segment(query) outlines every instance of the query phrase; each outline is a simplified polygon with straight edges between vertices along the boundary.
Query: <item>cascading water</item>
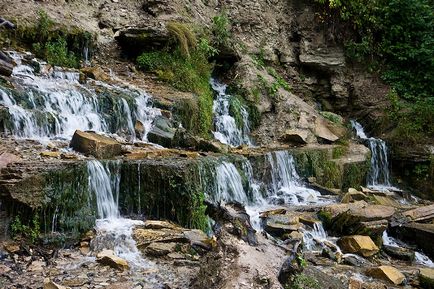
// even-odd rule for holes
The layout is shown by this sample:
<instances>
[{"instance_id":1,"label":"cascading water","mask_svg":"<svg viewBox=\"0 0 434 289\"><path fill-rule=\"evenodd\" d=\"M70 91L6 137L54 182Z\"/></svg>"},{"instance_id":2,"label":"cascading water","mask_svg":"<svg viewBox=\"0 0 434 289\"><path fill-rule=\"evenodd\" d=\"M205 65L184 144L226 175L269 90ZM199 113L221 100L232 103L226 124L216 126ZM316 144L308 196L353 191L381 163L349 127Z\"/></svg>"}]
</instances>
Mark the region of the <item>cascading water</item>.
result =
<instances>
[{"instance_id":1,"label":"cascading water","mask_svg":"<svg viewBox=\"0 0 434 289\"><path fill-rule=\"evenodd\" d=\"M146 134L150 129L153 118L160 113L158 109L152 108L147 93L133 88L123 88L98 81L89 81L90 85L80 84L79 79L79 73L75 71L69 71L56 67L52 67L35 59L25 61L26 55L10 52L11 56L17 64L13 71L12 80L23 90L14 90L4 86L0 86L0 106L6 107L10 121L4 123L3 131L16 137L28 138L40 140L54 138L60 138L69 139L77 129L109 133L125 133L128 138L135 139L134 126L134 120L140 120L144 125L145 132L143 140L146 140ZM110 103L104 93L100 93L96 88L101 87L111 91L117 95L118 102Z\"/></svg>"},{"instance_id":2,"label":"cascading water","mask_svg":"<svg viewBox=\"0 0 434 289\"><path fill-rule=\"evenodd\" d=\"M361 139L367 142L371 151L371 165L369 173L367 182L369 187L376 189L382 190L392 188L390 180L390 175L388 157L387 145L383 140L370 137L366 135L363 128L360 123L359 123L351 119L351 123L356 132L357 136Z\"/></svg>"},{"instance_id":3,"label":"cascading water","mask_svg":"<svg viewBox=\"0 0 434 289\"><path fill-rule=\"evenodd\" d=\"M293 157L286 151L277 151L268 153L267 156L269 162L271 166L271 194L269 197L273 203L296 204L302 204L315 203L319 201L320 193L316 191L303 186L296 171Z\"/></svg>"},{"instance_id":4,"label":"cascading water","mask_svg":"<svg viewBox=\"0 0 434 289\"><path fill-rule=\"evenodd\" d=\"M222 162L216 169L216 179L217 189L214 199L220 201L234 201L239 202L243 204L247 204L248 202L247 194L245 192L242 183L242 179L237 169L234 164L226 162Z\"/></svg>"},{"instance_id":5,"label":"cascading water","mask_svg":"<svg viewBox=\"0 0 434 289\"><path fill-rule=\"evenodd\" d=\"M237 109L239 108L243 123L241 128L238 126L234 117L230 115L230 107L235 103L236 99L226 93L226 85L219 83L216 79L211 79L210 83L217 96L213 103L213 107L215 130L214 137L221 142L233 146L238 146L243 144L252 145L249 135L250 134L249 119L249 115L245 107L239 103L237 105Z\"/></svg>"},{"instance_id":6,"label":"cascading water","mask_svg":"<svg viewBox=\"0 0 434 289\"><path fill-rule=\"evenodd\" d=\"M384 231L382 236L383 244L389 246L401 248L403 247L405 248L409 246L403 242L399 241L388 235L387 231ZM429 257L424 254L420 252L415 252L415 261L416 263L427 267L434 268L434 263Z\"/></svg>"},{"instance_id":7,"label":"cascading water","mask_svg":"<svg viewBox=\"0 0 434 289\"><path fill-rule=\"evenodd\" d=\"M328 237L325 231L321 222L315 222L312 229L310 230L306 230L303 235L303 242L305 250L309 251L313 251L317 246L317 244L327 240Z\"/></svg>"},{"instance_id":8,"label":"cascading water","mask_svg":"<svg viewBox=\"0 0 434 289\"><path fill-rule=\"evenodd\" d=\"M112 162L113 168L113 173L108 166L104 166L101 162L94 160L88 162L87 166L88 172L88 184L91 192L96 198L97 209L99 218L96 222L96 226L97 236L92 240L92 244L93 249L99 251L103 249L112 249L116 255L127 260L130 265L142 268L149 267L149 262L143 259L132 236L133 228L138 225L143 225L142 221L127 219L120 216L118 205L118 201L120 177L120 162Z\"/></svg>"}]
</instances>

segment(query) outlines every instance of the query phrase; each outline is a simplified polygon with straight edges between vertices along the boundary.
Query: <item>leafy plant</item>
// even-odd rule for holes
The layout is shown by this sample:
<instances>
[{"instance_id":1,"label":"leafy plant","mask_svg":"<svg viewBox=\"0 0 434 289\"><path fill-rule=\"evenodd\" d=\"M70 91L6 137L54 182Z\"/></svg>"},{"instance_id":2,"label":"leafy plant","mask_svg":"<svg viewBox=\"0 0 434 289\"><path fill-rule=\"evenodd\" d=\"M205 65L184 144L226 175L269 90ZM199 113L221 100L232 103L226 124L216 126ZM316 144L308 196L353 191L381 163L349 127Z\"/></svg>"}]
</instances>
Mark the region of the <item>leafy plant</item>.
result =
<instances>
[{"instance_id":1,"label":"leafy plant","mask_svg":"<svg viewBox=\"0 0 434 289\"><path fill-rule=\"evenodd\" d=\"M229 44L230 34L231 36L230 29L230 22L226 14L225 13L221 13L213 18L212 32L214 36L214 40L216 45L219 46L226 46Z\"/></svg>"},{"instance_id":2,"label":"leafy plant","mask_svg":"<svg viewBox=\"0 0 434 289\"><path fill-rule=\"evenodd\" d=\"M302 273L293 277L293 278L289 286L286 286L287 289L320 289L321 287L318 281L314 278L303 273Z\"/></svg>"},{"instance_id":3,"label":"leafy plant","mask_svg":"<svg viewBox=\"0 0 434 289\"><path fill-rule=\"evenodd\" d=\"M26 225L22 223L20 216L17 215L10 225L12 238L16 239L22 237L29 239L33 244L39 237L40 235L40 227L39 218L36 214L32 220L30 225Z\"/></svg>"}]
</instances>

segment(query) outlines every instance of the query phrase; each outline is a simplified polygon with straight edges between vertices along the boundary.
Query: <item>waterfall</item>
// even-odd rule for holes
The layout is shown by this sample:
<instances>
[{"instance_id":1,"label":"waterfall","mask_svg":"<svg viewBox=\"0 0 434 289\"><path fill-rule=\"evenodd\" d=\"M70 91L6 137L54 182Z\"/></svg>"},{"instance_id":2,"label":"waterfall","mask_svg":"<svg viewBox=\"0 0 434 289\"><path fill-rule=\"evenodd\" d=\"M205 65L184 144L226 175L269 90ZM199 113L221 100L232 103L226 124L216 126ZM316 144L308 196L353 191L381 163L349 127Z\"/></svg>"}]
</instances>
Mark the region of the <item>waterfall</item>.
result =
<instances>
[{"instance_id":1,"label":"waterfall","mask_svg":"<svg viewBox=\"0 0 434 289\"><path fill-rule=\"evenodd\" d=\"M387 231L384 231L382 236L383 244L389 246L401 248L404 247L404 248L409 247L408 245L401 241L397 240L394 238L388 235ZM426 255L420 252L415 252L415 260L416 264L419 264L427 267L434 268L434 262Z\"/></svg>"},{"instance_id":2,"label":"waterfall","mask_svg":"<svg viewBox=\"0 0 434 289\"><path fill-rule=\"evenodd\" d=\"M319 201L320 192L307 188L303 185L295 168L294 158L286 151L278 151L274 152L271 152L266 155L271 167L271 193L270 197L273 203L300 204L314 203Z\"/></svg>"},{"instance_id":3,"label":"waterfall","mask_svg":"<svg viewBox=\"0 0 434 289\"><path fill-rule=\"evenodd\" d=\"M351 123L356 132L357 136L368 143L371 153L371 164L370 168L367 182L369 187L377 189L384 189L391 188L388 154L387 145L383 140L367 136L361 124L351 119Z\"/></svg>"},{"instance_id":4,"label":"waterfall","mask_svg":"<svg viewBox=\"0 0 434 289\"><path fill-rule=\"evenodd\" d=\"M309 251L313 251L317 246L316 245L326 240L327 240L328 237L325 231L321 222L315 222L312 229L310 230L306 230L303 235L303 242L305 250Z\"/></svg>"},{"instance_id":5,"label":"waterfall","mask_svg":"<svg viewBox=\"0 0 434 289\"><path fill-rule=\"evenodd\" d=\"M114 251L116 255L128 261L131 266L135 266L141 268L145 268L149 267L149 262L143 259L132 236L133 228L138 225L143 225L142 221L127 219L120 216L118 205L120 178L120 161L112 162L113 167L111 172L108 165L106 167L100 162L96 160L88 161L87 167L88 171L88 183L90 191L95 194L98 214L98 218L96 222L96 236L92 241L91 246L95 252L104 249L110 249Z\"/></svg>"},{"instance_id":6,"label":"waterfall","mask_svg":"<svg viewBox=\"0 0 434 289\"><path fill-rule=\"evenodd\" d=\"M145 135L150 130L153 118L161 112L157 109L152 108L150 98L146 93L132 87L124 88L99 81L88 80L88 84L80 84L79 79L79 72L75 70L67 70L57 67L52 67L45 63L34 59L30 61L25 59L25 55L8 52L18 65L13 70L12 81L19 90L0 85L0 106L6 107L9 119L5 121L3 131L16 137L42 140L56 138L70 139L75 130L91 130L99 132L112 133L127 132L126 137L134 138L134 121L139 120L145 124ZM116 102L107 97L106 91L110 91L120 101ZM132 100L128 103L127 98Z\"/></svg>"},{"instance_id":7,"label":"waterfall","mask_svg":"<svg viewBox=\"0 0 434 289\"><path fill-rule=\"evenodd\" d=\"M234 117L230 115L230 108L237 99L226 93L226 85L219 83L216 79L211 79L210 83L217 96L213 103L213 109L215 130L214 137L221 142L233 146L238 146L243 144L252 145L249 135L250 133L249 114L245 107L240 103L237 104L243 123L241 128L238 126Z\"/></svg>"},{"instance_id":8,"label":"waterfall","mask_svg":"<svg viewBox=\"0 0 434 289\"><path fill-rule=\"evenodd\" d=\"M242 183L242 178L234 164L226 162L222 162L216 169L216 175L217 191L215 196L215 200L220 201L235 201L239 202L243 204L247 204L248 200L247 195L244 190Z\"/></svg>"}]
</instances>

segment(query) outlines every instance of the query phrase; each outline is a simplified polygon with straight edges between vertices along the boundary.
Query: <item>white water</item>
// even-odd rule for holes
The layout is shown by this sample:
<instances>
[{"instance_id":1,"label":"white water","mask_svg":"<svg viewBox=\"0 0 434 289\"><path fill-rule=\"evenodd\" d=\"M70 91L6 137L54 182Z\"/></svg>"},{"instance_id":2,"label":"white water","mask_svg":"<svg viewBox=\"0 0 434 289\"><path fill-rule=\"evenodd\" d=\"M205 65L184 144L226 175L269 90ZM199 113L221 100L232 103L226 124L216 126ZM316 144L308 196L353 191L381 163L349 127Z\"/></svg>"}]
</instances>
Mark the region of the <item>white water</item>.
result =
<instances>
[{"instance_id":1,"label":"white water","mask_svg":"<svg viewBox=\"0 0 434 289\"><path fill-rule=\"evenodd\" d=\"M235 201L243 204L247 204L248 202L247 194L245 192L242 183L242 179L239 173L234 164L226 162L222 162L216 169L216 177L217 191L215 196L215 200L220 201Z\"/></svg>"},{"instance_id":2,"label":"white water","mask_svg":"<svg viewBox=\"0 0 434 289\"><path fill-rule=\"evenodd\" d=\"M317 249L317 244L319 244L327 240L329 238L328 237L325 231L321 222L316 222L315 221L314 226L311 230L305 230L304 234L303 235L303 242L305 250L309 251L313 251L316 247Z\"/></svg>"},{"instance_id":3,"label":"white water","mask_svg":"<svg viewBox=\"0 0 434 289\"><path fill-rule=\"evenodd\" d=\"M404 247L404 248L408 247L408 245L401 241L397 240L394 238L388 235L387 231L384 231L382 236L383 244L389 246L401 248ZM416 263L427 267L434 268L434 263L429 257L424 254L420 252L415 251L415 261Z\"/></svg>"},{"instance_id":4,"label":"white water","mask_svg":"<svg viewBox=\"0 0 434 289\"><path fill-rule=\"evenodd\" d=\"M12 123L10 128L1 128L7 133L17 137L44 140L52 138L60 138L69 139L76 130L91 130L99 132L111 133L126 132L126 137L135 139L134 127L133 123L136 119L144 123L146 141L146 134L150 130L153 118L161 112L151 107L150 96L144 92L131 87L127 89L97 81L90 81L96 86L100 86L115 91L123 92L135 99L135 107L130 107L126 99L120 97L118 113L109 108L109 111L104 111L100 104L104 100L105 96L99 96L93 87L79 83L79 73L75 71L69 71L56 67L52 68L48 65L35 59L31 60L41 67L39 73L32 67L24 63L24 55L13 52L8 52L17 64L13 71L12 80L24 89L19 96L12 94L10 90L0 87L0 104L8 109ZM127 124L119 124L115 132L108 124L108 119L113 116L113 113L117 113L117 119L126 119Z\"/></svg>"},{"instance_id":5,"label":"white water","mask_svg":"<svg viewBox=\"0 0 434 289\"><path fill-rule=\"evenodd\" d=\"M356 132L357 136L361 139L366 141L369 145L371 153L371 165L369 173L367 182L369 187L378 190L386 190L391 189L396 190L398 189L391 185L390 176L387 145L383 140L367 136L361 124L351 119L351 123Z\"/></svg>"},{"instance_id":6,"label":"white water","mask_svg":"<svg viewBox=\"0 0 434 289\"><path fill-rule=\"evenodd\" d=\"M230 108L232 97L231 95L226 94L226 85L219 83L216 79L211 79L210 83L217 96L213 103L213 108L215 131L213 133L215 138L221 142L233 146L238 146L243 144L252 145L249 135L250 133L249 115L245 107L240 104L240 111L243 121L243 127L239 128L236 123L234 117L230 115Z\"/></svg>"},{"instance_id":7,"label":"white water","mask_svg":"<svg viewBox=\"0 0 434 289\"><path fill-rule=\"evenodd\" d=\"M286 151L268 152L267 157L272 169L271 172L272 181L271 188L272 194L268 197L274 202L283 202L286 204L299 204L303 205L311 203L318 203L321 195L319 192L305 187L301 182L300 178L295 168L294 158Z\"/></svg>"},{"instance_id":8,"label":"white water","mask_svg":"<svg viewBox=\"0 0 434 289\"><path fill-rule=\"evenodd\" d=\"M134 267L145 268L149 267L150 263L143 258L137 248L136 243L132 237L133 228L138 225L143 225L142 221L127 219L121 217L118 207L118 203L120 176L120 162L115 162L113 166L113 174L108 166L104 166L101 162L94 160L88 162L88 171L89 177L88 182L91 193L95 194L98 212L98 217L95 228L97 232L97 236L92 242L92 247L99 252L103 249L109 249L114 251L116 255L126 260L130 266Z\"/></svg>"}]
</instances>

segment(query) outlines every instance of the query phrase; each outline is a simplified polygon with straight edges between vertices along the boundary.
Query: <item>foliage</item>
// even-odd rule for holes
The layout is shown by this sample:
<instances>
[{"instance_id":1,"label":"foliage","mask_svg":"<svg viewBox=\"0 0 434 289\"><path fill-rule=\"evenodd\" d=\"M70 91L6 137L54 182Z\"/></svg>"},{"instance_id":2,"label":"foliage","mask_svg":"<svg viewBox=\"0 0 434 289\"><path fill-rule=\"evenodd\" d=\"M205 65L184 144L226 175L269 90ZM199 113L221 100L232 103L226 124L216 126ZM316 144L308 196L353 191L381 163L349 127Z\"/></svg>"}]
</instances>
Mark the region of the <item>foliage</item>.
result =
<instances>
[{"instance_id":1,"label":"foliage","mask_svg":"<svg viewBox=\"0 0 434 289\"><path fill-rule=\"evenodd\" d=\"M182 25L177 25L178 29L178 43L177 47L173 49L167 48L165 50L157 51L143 52L137 59L138 66L143 70L153 72L162 80L170 84L181 91L192 92L198 96L197 105L197 121L188 125L192 128L194 132L207 138L211 130L212 122L212 112L213 96L209 81L212 71L213 65L208 62L208 57L215 52L211 46L205 45L210 43L206 40L200 40L198 45L192 45L195 43L193 33L185 31L186 26ZM195 119L193 115L187 115L196 107L191 105L191 103L183 103L181 108L185 117L183 123L187 123L189 118ZM179 37L181 30L185 37Z\"/></svg>"},{"instance_id":2,"label":"foliage","mask_svg":"<svg viewBox=\"0 0 434 289\"><path fill-rule=\"evenodd\" d=\"M332 122L338 124L342 124L343 122L343 118L341 116L331 112L325 111L321 111L320 113L323 117Z\"/></svg>"},{"instance_id":3,"label":"foliage","mask_svg":"<svg viewBox=\"0 0 434 289\"><path fill-rule=\"evenodd\" d=\"M192 228L196 228L205 231L208 229L208 221L207 216L205 212L207 207L204 202L205 200L205 194L203 193L192 194L191 211L191 215L189 227Z\"/></svg>"},{"instance_id":4,"label":"foliage","mask_svg":"<svg viewBox=\"0 0 434 289\"><path fill-rule=\"evenodd\" d=\"M194 49L196 47L197 43L196 37L189 27L185 24L177 22L169 22L166 27L168 30L170 35L171 35L176 39L178 46L179 49L183 56L188 57L190 56L190 49Z\"/></svg>"},{"instance_id":5,"label":"foliage","mask_svg":"<svg viewBox=\"0 0 434 289\"><path fill-rule=\"evenodd\" d=\"M229 43L230 35L231 37L230 30L230 22L226 14L223 12L213 18L212 32L214 37L214 41L217 47L227 46Z\"/></svg>"},{"instance_id":6,"label":"foliage","mask_svg":"<svg viewBox=\"0 0 434 289\"><path fill-rule=\"evenodd\" d=\"M293 277L289 286L286 286L287 289L320 289L321 287L319 283L314 277L308 276L306 274L302 273L297 275Z\"/></svg>"},{"instance_id":7,"label":"foliage","mask_svg":"<svg viewBox=\"0 0 434 289\"><path fill-rule=\"evenodd\" d=\"M415 140L423 134L434 136L434 129L432 125L434 106L434 85L434 36L433 32L434 14L434 6L432 1L427 0L315 0L323 5L325 14L332 18L337 15L341 24L346 27L350 26L356 35L347 41L347 52L349 57L358 61L370 59L370 65L378 66L383 79L392 86L399 97L398 102L400 107L393 112L401 134L410 139Z\"/></svg>"},{"instance_id":8,"label":"foliage","mask_svg":"<svg viewBox=\"0 0 434 289\"><path fill-rule=\"evenodd\" d=\"M78 67L84 47L91 48L92 40L92 34L77 28L67 28L56 23L49 17L45 11L41 10L38 13L38 19L36 24L25 26L18 26L17 31L7 33L14 33L8 36L14 39L14 45L17 46L23 45L28 47L35 53L37 57L45 59L49 64L71 67Z\"/></svg>"},{"instance_id":9,"label":"foliage","mask_svg":"<svg viewBox=\"0 0 434 289\"><path fill-rule=\"evenodd\" d=\"M39 238L40 234L40 226L39 219L38 215L34 215L33 220L32 218L31 224L27 225L23 224L19 215L17 215L10 225L11 231L11 235L12 235L14 239L22 237L27 239L31 241L31 243L33 243Z\"/></svg>"}]
</instances>

